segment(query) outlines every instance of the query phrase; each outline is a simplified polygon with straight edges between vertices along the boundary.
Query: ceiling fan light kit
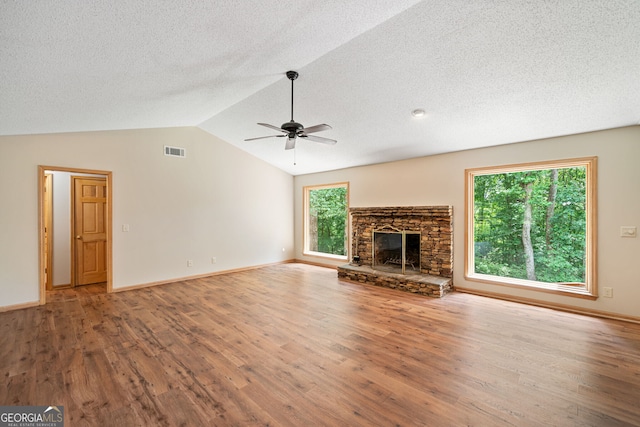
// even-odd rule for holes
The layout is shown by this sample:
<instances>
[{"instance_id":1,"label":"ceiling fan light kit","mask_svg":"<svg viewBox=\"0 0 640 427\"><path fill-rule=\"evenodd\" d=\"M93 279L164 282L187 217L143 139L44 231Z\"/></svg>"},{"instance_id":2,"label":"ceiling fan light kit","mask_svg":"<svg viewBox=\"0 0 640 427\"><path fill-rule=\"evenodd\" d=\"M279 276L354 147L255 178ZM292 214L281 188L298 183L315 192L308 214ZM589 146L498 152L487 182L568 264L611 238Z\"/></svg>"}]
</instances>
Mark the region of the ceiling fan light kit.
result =
<instances>
[{"instance_id":1,"label":"ceiling fan light kit","mask_svg":"<svg viewBox=\"0 0 640 427\"><path fill-rule=\"evenodd\" d=\"M301 124L295 121L293 117L294 93L293 94L294 85L294 81L298 78L299 74L295 71L287 71L286 76L291 82L291 120L284 123L279 127L265 123L259 123L257 124L284 133L280 135L273 135L244 139L248 141L276 137L287 137L287 141L285 145L285 150L289 150L295 148L295 144L298 137L307 139L316 142L332 145L338 141L331 139L308 134L333 129L328 124L320 124L306 128Z\"/></svg>"}]
</instances>

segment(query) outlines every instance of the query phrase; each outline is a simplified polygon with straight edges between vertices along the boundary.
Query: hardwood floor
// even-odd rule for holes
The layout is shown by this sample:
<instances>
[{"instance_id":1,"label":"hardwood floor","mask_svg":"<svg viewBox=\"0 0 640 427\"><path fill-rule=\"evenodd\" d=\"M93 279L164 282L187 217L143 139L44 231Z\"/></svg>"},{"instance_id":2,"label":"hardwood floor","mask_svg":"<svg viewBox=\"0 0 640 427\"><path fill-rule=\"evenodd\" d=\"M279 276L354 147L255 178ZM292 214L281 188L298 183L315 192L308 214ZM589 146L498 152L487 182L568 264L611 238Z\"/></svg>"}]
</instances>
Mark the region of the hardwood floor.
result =
<instances>
[{"instance_id":1,"label":"hardwood floor","mask_svg":"<svg viewBox=\"0 0 640 427\"><path fill-rule=\"evenodd\" d=\"M90 290L52 295L45 306L0 313L0 368L6 387L0 387L0 405L64 405L66 426L192 426L196 425L347 426L640 426L640 325L595 318L454 292L442 299L431 299L388 289L339 281L335 270L301 264L286 264L113 294L94 293Z\"/></svg>"}]
</instances>

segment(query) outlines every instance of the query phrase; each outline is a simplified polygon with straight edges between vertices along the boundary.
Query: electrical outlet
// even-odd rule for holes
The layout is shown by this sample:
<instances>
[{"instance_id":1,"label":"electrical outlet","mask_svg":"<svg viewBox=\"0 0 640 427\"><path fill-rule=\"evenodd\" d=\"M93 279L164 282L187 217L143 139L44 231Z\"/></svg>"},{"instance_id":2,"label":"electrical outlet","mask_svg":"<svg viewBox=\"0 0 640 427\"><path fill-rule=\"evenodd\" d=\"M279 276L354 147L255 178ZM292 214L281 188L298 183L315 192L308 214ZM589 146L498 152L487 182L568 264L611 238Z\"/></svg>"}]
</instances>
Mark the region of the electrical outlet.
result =
<instances>
[{"instance_id":1,"label":"electrical outlet","mask_svg":"<svg viewBox=\"0 0 640 427\"><path fill-rule=\"evenodd\" d=\"M193 267L194 263L193 265L193 260L187 260L187 267Z\"/></svg>"},{"instance_id":2,"label":"electrical outlet","mask_svg":"<svg viewBox=\"0 0 640 427\"><path fill-rule=\"evenodd\" d=\"M123 224L122 227L122 232L128 232L130 231L130 227L129 224Z\"/></svg>"},{"instance_id":3,"label":"electrical outlet","mask_svg":"<svg viewBox=\"0 0 640 427\"><path fill-rule=\"evenodd\" d=\"M211 260L211 264L216 264L217 260L216 257L212 257Z\"/></svg>"},{"instance_id":4,"label":"electrical outlet","mask_svg":"<svg viewBox=\"0 0 640 427\"><path fill-rule=\"evenodd\" d=\"M603 287L603 297L612 298L613 296L613 291L612 287Z\"/></svg>"},{"instance_id":5,"label":"electrical outlet","mask_svg":"<svg viewBox=\"0 0 640 427\"><path fill-rule=\"evenodd\" d=\"M620 229L620 236L622 237L635 238L637 235L637 228L634 226L621 226Z\"/></svg>"}]
</instances>

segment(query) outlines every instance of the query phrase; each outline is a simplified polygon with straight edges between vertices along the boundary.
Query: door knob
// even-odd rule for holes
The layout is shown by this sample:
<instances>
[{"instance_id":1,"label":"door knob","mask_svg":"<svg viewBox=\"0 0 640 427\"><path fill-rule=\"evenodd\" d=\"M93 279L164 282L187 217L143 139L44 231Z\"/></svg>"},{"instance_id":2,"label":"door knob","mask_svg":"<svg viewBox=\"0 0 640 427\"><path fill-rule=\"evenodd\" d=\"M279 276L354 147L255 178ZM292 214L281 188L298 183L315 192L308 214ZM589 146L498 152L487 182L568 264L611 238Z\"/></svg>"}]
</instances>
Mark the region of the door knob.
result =
<instances>
[{"instance_id":1,"label":"door knob","mask_svg":"<svg viewBox=\"0 0 640 427\"><path fill-rule=\"evenodd\" d=\"M82 238L82 236L81 235L77 235L76 238L77 240L81 240Z\"/></svg>"}]
</instances>

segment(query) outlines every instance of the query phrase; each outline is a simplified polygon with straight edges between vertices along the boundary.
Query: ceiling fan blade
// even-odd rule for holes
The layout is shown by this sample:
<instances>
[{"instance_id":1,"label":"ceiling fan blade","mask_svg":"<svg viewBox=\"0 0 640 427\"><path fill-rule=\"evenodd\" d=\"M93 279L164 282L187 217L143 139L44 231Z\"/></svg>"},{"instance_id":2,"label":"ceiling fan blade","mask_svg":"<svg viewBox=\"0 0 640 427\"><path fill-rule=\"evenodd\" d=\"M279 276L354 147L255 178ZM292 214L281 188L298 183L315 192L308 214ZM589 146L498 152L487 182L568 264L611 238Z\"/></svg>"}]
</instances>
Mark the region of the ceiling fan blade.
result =
<instances>
[{"instance_id":1,"label":"ceiling fan blade","mask_svg":"<svg viewBox=\"0 0 640 427\"><path fill-rule=\"evenodd\" d=\"M272 125L264 123L256 123L259 125L275 130L286 133L288 132L279 127Z\"/></svg>"},{"instance_id":2,"label":"ceiling fan blade","mask_svg":"<svg viewBox=\"0 0 640 427\"><path fill-rule=\"evenodd\" d=\"M332 129L332 127L326 124L320 124L306 128L302 128L304 129L300 130L306 134L318 132Z\"/></svg>"},{"instance_id":3,"label":"ceiling fan blade","mask_svg":"<svg viewBox=\"0 0 640 427\"><path fill-rule=\"evenodd\" d=\"M244 141L249 141L263 139L277 137L283 137L286 135L273 135L269 136L265 136L252 138L244 139Z\"/></svg>"},{"instance_id":4,"label":"ceiling fan blade","mask_svg":"<svg viewBox=\"0 0 640 427\"><path fill-rule=\"evenodd\" d=\"M309 139L309 140L330 145L333 145L337 143L337 141L332 139L317 136L311 135L299 135L300 137Z\"/></svg>"},{"instance_id":5,"label":"ceiling fan blade","mask_svg":"<svg viewBox=\"0 0 640 427\"><path fill-rule=\"evenodd\" d=\"M295 144L296 138L294 137L292 138L288 138L285 146L285 150L289 150L295 148Z\"/></svg>"}]
</instances>

